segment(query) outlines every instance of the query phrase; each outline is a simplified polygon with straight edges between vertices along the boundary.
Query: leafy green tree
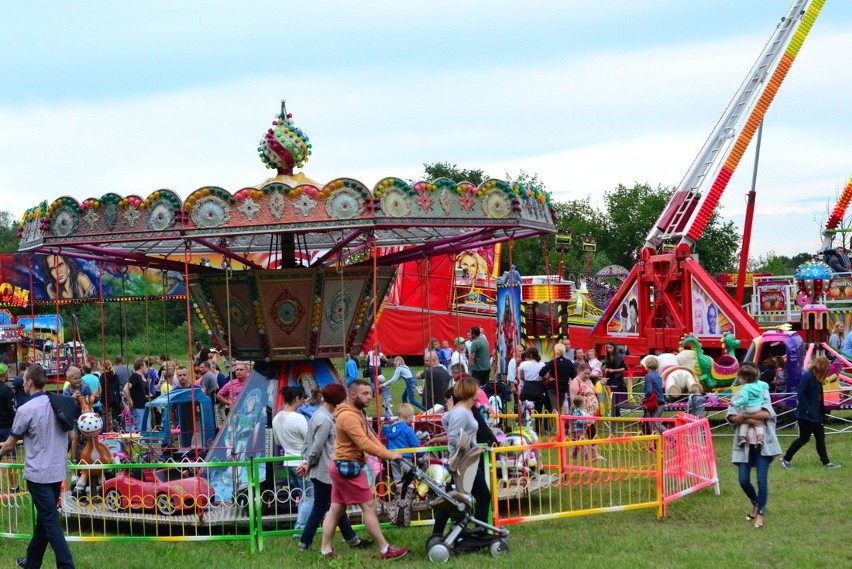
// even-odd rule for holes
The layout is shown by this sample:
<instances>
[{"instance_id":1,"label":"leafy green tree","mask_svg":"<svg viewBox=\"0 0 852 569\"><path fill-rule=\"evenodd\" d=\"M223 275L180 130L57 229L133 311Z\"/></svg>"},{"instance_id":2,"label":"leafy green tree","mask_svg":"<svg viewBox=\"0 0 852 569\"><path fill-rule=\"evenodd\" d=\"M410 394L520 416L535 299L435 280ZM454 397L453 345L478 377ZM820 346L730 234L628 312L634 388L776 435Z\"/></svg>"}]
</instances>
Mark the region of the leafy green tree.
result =
<instances>
[{"instance_id":1,"label":"leafy green tree","mask_svg":"<svg viewBox=\"0 0 852 569\"><path fill-rule=\"evenodd\" d=\"M630 268L635 264L650 228L670 198L671 191L660 187L655 189L646 184L635 184L632 188L619 184L616 189L603 195L607 214L603 221L606 237L597 246L604 250L615 263Z\"/></svg>"},{"instance_id":2,"label":"leafy green tree","mask_svg":"<svg viewBox=\"0 0 852 569\"><path fill-rule=\"evenodd\" d=\"M800 253L791 258L783 255L777 255L774 251L770 251L756 258L750 258L747 267L750 272L756 272L769 273L775 275L793 275L798 267L805 262L813 258L812 254L805 252Z\"/></svg>"},{"instance_id":3,"label":"leafy green tree","mask_svg":"<svg viewBox=\"0 0 852 569\"><path fill-rule=\"evenodd\" d=\"M614 262L629 268L635 264L648 232L673 194L673 189L658 186L655 190L647 184L637 184L629 188L620 184L614 191L606 193L604 197L607 210L605 240L598 244ZM734 271L737 265L737 256L740 240L735 224L731 221L722 222L719 212L714 212L701 238L693 249L698 255L700 264L711 274Z\"/></svg>"},{"instance_id":4,"label":"leafy green tree","mask_svg":"<svg viewBox=\"0 0 852 569\"><path fill-rule=\"evenodd\" d=\"M0 211L0 253L12 253L17 252L18 247L17 232L17 224L11 213L7 211Z\"/></svg>"},{"instance_id":5,"label":"leafy green tree","mask_svg":"<svg viewBox=\"0 0 852 569\"><path fill-rule=\"evenodd\" d=\"M741 239L736 224L729 220L723 222L718 212L714 212L711 217L702 237L695 245L694 251L698 256L699 262L706 271L711 274L735 272L738 268Z\"/></svg>"},{"instance_id":6,"label":"leafy green tree","mask_svg":"<svg viewBox=\"0 0 852 569\"><path fill-rule=\"evenodd\" d=\"M427 180L434 180L440 178L447 178L457 182L469 182L478 186L489 177L480 169L461 169L455 164L451 164L448 162L437 162L430 164L424 164L424 178Z\"/></svg>"}]
</instances>

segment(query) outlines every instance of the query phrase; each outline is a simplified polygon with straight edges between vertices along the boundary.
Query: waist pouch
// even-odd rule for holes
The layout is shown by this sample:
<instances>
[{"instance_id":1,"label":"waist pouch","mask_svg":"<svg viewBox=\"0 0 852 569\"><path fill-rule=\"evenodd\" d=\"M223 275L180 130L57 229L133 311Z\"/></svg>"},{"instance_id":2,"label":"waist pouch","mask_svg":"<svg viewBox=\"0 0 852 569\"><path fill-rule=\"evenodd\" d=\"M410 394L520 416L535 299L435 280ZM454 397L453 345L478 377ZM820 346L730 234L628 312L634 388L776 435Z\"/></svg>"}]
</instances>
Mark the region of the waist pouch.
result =
<instances>
[{"instance_id":1,"label":"waist pouch","mask_svg":"<svg viewBox=\"0 0 852 569\"><path fill-rule=\"evenodd\" d=\"M362 467L360 463L354 460L335 460L335 464L339 474L344 478L355 478L361 473Z\"/></svg>"}]
</instances>

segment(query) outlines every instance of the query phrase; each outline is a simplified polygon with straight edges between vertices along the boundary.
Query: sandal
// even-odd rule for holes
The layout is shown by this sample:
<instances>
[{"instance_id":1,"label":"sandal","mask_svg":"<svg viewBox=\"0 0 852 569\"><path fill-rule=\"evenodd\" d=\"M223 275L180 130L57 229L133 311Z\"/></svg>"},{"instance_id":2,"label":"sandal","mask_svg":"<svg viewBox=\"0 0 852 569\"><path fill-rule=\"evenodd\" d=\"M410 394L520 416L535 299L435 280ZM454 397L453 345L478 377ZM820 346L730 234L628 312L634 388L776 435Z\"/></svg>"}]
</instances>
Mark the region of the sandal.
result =
<instances>
[{"instance_id":1,"label":"sandal","mask_svg":"<svg viewBox=\"0 0 852 569\"><path fill-rule=\"evenodd\" d=\"M764 518L763 516L758 514L756 517L754 525L755 528L760 528L764 527Z\"/></svg>"}]
</instances>

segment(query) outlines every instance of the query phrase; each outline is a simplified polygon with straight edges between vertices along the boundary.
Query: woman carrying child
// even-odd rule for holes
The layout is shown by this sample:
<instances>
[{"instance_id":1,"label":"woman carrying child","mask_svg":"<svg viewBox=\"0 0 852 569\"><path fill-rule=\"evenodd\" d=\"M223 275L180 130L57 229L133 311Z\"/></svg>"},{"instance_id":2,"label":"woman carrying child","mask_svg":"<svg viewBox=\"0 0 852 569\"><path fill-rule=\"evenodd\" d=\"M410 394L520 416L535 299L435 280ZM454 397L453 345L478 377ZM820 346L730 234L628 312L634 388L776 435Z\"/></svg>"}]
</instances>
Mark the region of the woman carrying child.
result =
<instances>
[{"instance_id":1,"label":"woman carrying child","mask_svg":"<svg viewBox=\"0 0 852 569\"><path fill-rule=\"evenodd\" d=\"M769 392L769 385L759 379L760 375L758 368L752 365L741 367L739 373L739 381L742 387L737 397L733 398L732 405L741 408L743 413L752 415L761 411L765 394ZM759 446L763 444L765 433L764 425L760 422L748 422L740 425L737 431L737 444L743 446L747 444Z\"/></svg>"},{"instance_id":2,"label":"woman carrying child","mask_svg":"<svg viewBox=\"0 0 852 569\"><path fill-rule=\"evenodd\" d=\"M591 368L587 363L582 363L577 366L577 375L571 382L569 388L569 394L573 402L574 397L581 396L584 400L584 405L583 410L586 416L593 417L598 416L599 406L597 395L594 384L591 379ZM595 421L589 421L586 427L586 433L589 439L594 439L596 436L596 425ZM603 457L598 454L595 447L595 460L603 460Z\"/></svg>"},{"instance_id":3,"label":"woman carrying child","mask_svg":"<svg viewBox=\"0 0 852 569\"><path fill-rule=\"evenodd\" d=\"M744 424L761 425L765 428L763 445L748 444L744 446L739 445L737 439L733 440L732 461L738 468L739 484L751 502L752 507L746 518L753 521L756 528L763 527L766 506L768 498L768 477L769 467L774 457L781 454L781 448L775 432L776 414L771 404L771 399L768 391L764 391L764 398L759 413L747 414L739 407L732 405L728 408L726 417L729 423L738 428ZM748 373L759 374L756 365L744 362L739 370L742 375L744 368L752 368ZM757 491L751 483L751 469L756 469Z\"/></svg>"}]
</instances>

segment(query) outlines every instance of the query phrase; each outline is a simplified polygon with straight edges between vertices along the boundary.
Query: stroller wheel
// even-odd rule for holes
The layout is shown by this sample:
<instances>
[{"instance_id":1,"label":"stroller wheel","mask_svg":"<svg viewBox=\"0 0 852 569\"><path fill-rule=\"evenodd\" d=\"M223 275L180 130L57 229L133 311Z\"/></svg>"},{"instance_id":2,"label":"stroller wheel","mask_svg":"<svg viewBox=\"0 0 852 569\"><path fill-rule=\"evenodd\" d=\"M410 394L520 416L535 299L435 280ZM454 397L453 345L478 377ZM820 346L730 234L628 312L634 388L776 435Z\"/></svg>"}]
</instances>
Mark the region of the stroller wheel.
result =
<instances>
[{"instance_id":1,"label":"stroller wheel","mask_svg":"<svg viewBox=\"0 0 852 569\"><path fill-rule=\"evenodd\" d=\"M427 541L426 546L426 550L428 551L434 545L443 542L443 536L441 535L431 535Z\"/></svg>"},{"instance_id":2,"label":"stroller wheel","mask_svg":"<svg viewBox=\"0 0 852 569\"><path fill-rule=\"evenodd\" d=\"M430 561L434 562L445 563L450 559L451 553L449 547L442 542L437 542L427 548L427 555Z\"/></svg>"},{"instance_id":3,"label":"stroller wheel","mask_svg":"<svg viewBox=\"0 0 852 569\"><path fill-rule=\"evenodd\" d=\"M492 556L496 557L500 557L504 556L508 553L509 547L508 542L504 539L500 539L491 543L489 550Z\"/></svg>"}]
</instances>

